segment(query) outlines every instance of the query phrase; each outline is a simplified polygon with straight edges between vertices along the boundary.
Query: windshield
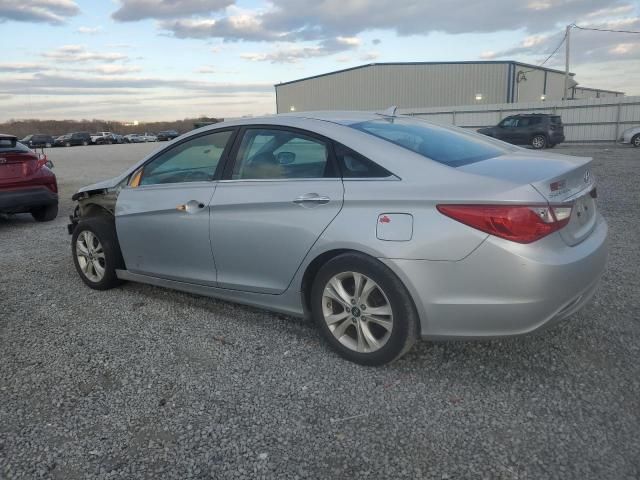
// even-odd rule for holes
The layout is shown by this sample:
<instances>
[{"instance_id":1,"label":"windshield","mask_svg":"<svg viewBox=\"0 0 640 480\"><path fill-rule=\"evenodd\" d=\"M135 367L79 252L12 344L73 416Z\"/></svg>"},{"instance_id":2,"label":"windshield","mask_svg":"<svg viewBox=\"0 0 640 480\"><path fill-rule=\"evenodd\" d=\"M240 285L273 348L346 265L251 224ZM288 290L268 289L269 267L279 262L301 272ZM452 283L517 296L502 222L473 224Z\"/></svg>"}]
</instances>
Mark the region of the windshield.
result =
<instances>
[{"instance_id":1,"label":"windshield","mask_svg":"<svg viewBox=\"0 0 640 480\"><path fill-rule=\"evenodd\" d=\"M414 119L393 117L353 124L351 127L383 139L443 164L453 167L461 166L499 156L514 150L514 148L476 134L453 128L433 124Z\"/></svg>"}]
</instances>

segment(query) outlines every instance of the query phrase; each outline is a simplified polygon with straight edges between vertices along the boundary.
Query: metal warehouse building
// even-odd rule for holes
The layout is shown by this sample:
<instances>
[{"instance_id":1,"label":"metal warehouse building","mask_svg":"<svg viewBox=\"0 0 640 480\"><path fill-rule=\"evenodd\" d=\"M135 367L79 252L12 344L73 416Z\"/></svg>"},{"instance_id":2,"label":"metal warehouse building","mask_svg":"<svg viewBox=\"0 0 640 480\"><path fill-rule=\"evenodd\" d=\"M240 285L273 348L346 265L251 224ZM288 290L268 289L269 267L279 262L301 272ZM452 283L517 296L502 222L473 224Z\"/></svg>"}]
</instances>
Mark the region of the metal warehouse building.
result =
<instances>
[{"instance_id":1,"label":"metal warehouse building","mask_svg":"<svg viewBox=\"0 0 640 480\"><path fill-rule=\"evenodd\" d=\"M402 108L424 108L429 107L527 102L546 100L561 100L564 96L564 72L513 61L478 61L469 62L375 63L278 84L275 86L276 94L277 112L321 110L370 110L385 109L392 105ZM568 97L624 95L618 92L578 87L571 73Z\"/></svg>"}]
</instances>

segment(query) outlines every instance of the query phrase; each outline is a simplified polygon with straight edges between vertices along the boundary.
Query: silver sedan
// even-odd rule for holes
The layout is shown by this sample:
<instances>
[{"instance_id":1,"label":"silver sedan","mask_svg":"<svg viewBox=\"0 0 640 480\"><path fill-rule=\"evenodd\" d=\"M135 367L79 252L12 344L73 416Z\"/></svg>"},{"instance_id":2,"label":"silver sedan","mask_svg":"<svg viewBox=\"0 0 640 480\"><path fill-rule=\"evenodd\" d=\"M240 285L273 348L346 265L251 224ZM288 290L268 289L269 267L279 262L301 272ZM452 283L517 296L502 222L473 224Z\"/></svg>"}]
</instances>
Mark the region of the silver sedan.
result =
<instances>
[{"instance_id":1,"label":"silver sedan","mask_svg":"<svg viewBox=\"0 0 640 480\"><path fill-rule=\"evenodd\" d=\"M464 130L391 114L331 112L284 115L221 123L184 134L113 179L82 188L73 198L79 202L69 226L74 264L83 281L93 289L108 289L128 280L215 297L293 315L312 317L327 342L342 356L362 364L377 365L393 361L408 351L417 338L483 338L526 334L554 324L582 308L594 293L607 259L607 225L597 210L595 180L590 172L591 159L526 150Z\"/></svg>"}]
</instances>

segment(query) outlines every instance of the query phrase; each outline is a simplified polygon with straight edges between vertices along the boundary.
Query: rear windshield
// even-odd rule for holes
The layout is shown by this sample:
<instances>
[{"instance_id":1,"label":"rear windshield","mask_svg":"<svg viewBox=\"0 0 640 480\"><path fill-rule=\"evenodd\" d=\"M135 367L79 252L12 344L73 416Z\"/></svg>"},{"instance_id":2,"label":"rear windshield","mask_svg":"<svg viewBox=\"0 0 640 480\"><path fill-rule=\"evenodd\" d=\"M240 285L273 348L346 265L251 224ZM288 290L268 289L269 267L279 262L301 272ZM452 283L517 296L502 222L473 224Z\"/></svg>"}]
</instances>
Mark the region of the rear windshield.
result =
<instances>
[{"instance_id":1,"label":"rear windshield","mask_svg":"<svg viewBox=\"0 0 640 480\"><path fill-rule=\"evenodd\" d=\"M0 153L6 153L10 152L23 153L30 152L30 149L21 143L20 142L16 142L15 146L12 147L10 143L6 142L7 143L3 144L5 142L0 142Z\"/></svg>"},{"instance_id":2,"label":"rear windshield","mask_svg":"<svg viewBox=\"0 0 640 480\"><path fill-rule=\"evenodd\" d=\"M353 124L351 127L383 139L443 164L453 167L461 166L499 156L515 149L492 139L458 129L450 128L413 119L395 118L385 118Z\"/></svg>"}]
</instances>

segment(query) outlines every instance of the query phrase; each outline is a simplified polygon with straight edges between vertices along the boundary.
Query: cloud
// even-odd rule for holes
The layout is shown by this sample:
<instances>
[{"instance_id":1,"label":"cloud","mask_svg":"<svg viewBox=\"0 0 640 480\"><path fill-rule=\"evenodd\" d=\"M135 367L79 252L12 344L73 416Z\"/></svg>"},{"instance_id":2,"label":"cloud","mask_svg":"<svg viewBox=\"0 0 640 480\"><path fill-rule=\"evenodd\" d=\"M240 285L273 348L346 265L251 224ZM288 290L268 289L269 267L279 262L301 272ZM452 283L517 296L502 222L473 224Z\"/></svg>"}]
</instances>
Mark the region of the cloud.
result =
<instances>
[{"instance_id":1,"label":"cloud","mask_svg":"<svg viewBox=\"0 0 640 480\"><path fill-rule=\"evenodd\" d=\"M241 58L252 61L268 61L272 63L296 63L302 60L326 56L352 49L357 48L361 43L359 39L355 37L337 37L324 40L317 45L299 47L294 44L287 44L277 47L273 51L265 53L247 53L241 54Z\"/></svg>"},{"instance_id":2,"label":"cloud","mask_svg":"<svg viewBox=\"0 0 640 480\"><path fill-rule=\"evenodd\" d=\"M37 23L48 23L54 25L59 25L65 23L67 17L79 14L80 10L76 2L72 0L0 0L0 24L4 21L32 22Z\"/></svg>"},{"instance_id":3,"label":"cloud","mask_svg":"<svg viewBox=\"0 0 640 480\"><path fill-rule=\"evenodd\" d=\"M77 34L78 33L92 35L99 33L103 30L101 26L93 27L82 26L76 29Z\"/></svg>"},{"instance_id":4,"label":"cloud","mask_svg":"<svg viewBox=\"0 0 640 480\"><path fill-rule=\"evenodd\" d=\"M575 29L571 30L571 61L573 65L578 64L623 60L640 61L640 35L634 35L610 32L604 32ZM511 58L525 56L534 58L536 63L540 62L553 52L565 36L563 32L553 35L538 35L527 37L522 41L520 45L497 52L490 52L493 58ZM640 16L616 20L612 20L596 23L579 23L580 26L591 28L640 30ZM549 62L548 66L558 65L564 62L564 51L562 46Z\"/></svg>"},{"instance_id":5,"label":"cloud","mask_svg":"<svg viewBox=\"0 0 640 480\"><path fill-rule=\"evenodd\" d=\"M78 45L65 45L54 50L46 52L42 54L43 57L66 63L81 63L95 61L109 62L126 61L130 58L126 55L118 52L96 52L88 51L84 46Z\"/></svg>"},{"instance_id":6,"label":"cloud","mask_svg":"<svg viewBox=\"0 0 640 480\"><path fill-rule=\"evenodd\" d=\"M119 75L129 73L133 73L140 72L141 68L137 66L128 65L108 64L102 64L87 70L88 72L101 74L108 75Z\"/></svg>"},{"instance_id":7,"label":"cloud","mask_svg":"<svg viewBox=\"0 0 640 480\"><path fill-rule=\"evenodd\" d=\"M155 19L182 18L198 14L207 15L214 12L219 11L234 3L234 0L127 0L120 0L120 8L111 15L113 19L121 22L136 21L146 19Z\"/></svg>"},{"instance_id":8,"label":"cloud","mask_svg":"<svg viewBox=\"0 0 640 480\"><path fill-rule=\"evenodd\" d=\"M380 56L379 52L371 51L372 52L367 52L363 54L360 56L360 60L367 62L373 62L377 60Z\"/></svg>"},{"instance_id":9,"label":"cloud","mask_svg":"<svg viewBox=\"0 0 640 480\"><path fill-rule=\"evenodd\" d=\"M38 72L47 68L42 64L24 63L14 63L10 64L4 63L6 64L0 64L0 72L9 73L29 73Z\"/></svg>"}]
</instances>

